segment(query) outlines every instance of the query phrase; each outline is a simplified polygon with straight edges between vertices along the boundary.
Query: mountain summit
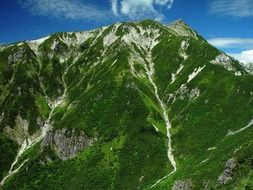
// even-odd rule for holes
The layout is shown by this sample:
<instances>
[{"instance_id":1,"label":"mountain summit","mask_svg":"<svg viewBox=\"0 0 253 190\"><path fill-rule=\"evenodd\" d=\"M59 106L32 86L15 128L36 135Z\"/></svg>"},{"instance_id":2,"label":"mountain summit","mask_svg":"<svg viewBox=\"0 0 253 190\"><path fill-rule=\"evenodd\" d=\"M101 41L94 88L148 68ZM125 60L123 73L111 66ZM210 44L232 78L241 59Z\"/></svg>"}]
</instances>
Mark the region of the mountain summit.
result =
<instances>
[{"instance_id":1,"label":"mountain summit","mask_svg":"<svg viewBox=\"0 0 253 190\"><path fill-rule=\"evenodd\" d=\"M17 43L0 47L0 167L1 189L5 190L74 189L110 190L129 189L167 189L180 190L203 189L252 189L253 131L253 77L240 63L212 46L197 33L181 20L166 26L151 20L145 20L140 22L130 22L120 23L90 31L56 33L42 39Z\"/></svg>"}]
</instances>

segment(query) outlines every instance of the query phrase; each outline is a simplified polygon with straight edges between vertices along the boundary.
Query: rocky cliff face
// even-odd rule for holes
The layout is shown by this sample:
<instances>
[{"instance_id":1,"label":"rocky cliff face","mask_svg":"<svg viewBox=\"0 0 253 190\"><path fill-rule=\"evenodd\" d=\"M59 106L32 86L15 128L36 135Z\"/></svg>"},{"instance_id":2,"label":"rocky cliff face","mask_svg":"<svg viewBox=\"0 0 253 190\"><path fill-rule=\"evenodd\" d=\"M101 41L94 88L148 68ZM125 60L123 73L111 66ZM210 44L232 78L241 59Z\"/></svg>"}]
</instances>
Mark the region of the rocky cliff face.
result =
<instances>
[{"instance_id":1,"label":"rocky cliff face","mask_svg":"<svg viewBox=\"0 0 253 190\"><path fill-rule=\"evenodd\" d=\"M82 151L86 148L92 145L93 141L93 140L87 137L83 131L70 130L66 129L60 129L62 130L48 131L41 145L42 148L49 146L53 149L54 149L59 158L63 160L71 159L75 157L78 153Z\"/></svg>"},{"instance_id":2,"label":"rocky cliff face","mask_svg":"<svg viewBox=\"0 0 253 190\"><path fill-rule=\"evenodd\" d=\"M183 180L180 180L176 181L176 182L173 187L172 190L192 190L193 188L193 186L190 180L182 181Z\"/></svg>"},{"instance_id":3,"label":"rocky cliff face","mask_svg":"<svg viewBox=\"0 0 253 190\"><path fill-rule=\"evenodd\" d=\"M223 174L220 175L218 179L218 181L219 185L223 186L230 182L231 181L234 175L235 170L237 165L237 161L234 159L229 159L226 163L224 169Z\"/></svg>"}]
</instances>

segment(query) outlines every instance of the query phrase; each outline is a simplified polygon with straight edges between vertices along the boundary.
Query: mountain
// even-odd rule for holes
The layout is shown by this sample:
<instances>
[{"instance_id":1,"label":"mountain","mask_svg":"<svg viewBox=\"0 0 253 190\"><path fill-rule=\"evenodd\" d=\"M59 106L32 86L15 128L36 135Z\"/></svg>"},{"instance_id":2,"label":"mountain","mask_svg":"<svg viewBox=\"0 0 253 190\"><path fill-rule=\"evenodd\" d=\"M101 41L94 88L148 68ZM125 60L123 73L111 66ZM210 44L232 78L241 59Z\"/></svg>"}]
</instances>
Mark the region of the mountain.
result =
<instances>
[{"instance_id":1,"label":"mountain","mask_svg":"<svg viewBox=\"0 0 253 190\"><path fill-rule=\"evenodd\" d=\"M1 46L0 53L0 173L2 190L12 190L67 189L72 190L87 189L98 190L171 189L175 190L206 189L221 189L230 190L253 189L253 76L237 61L212 46L202 37L180 19L167 26L151 20L145 20L140 22L124 22L90 31L57 33L39 40L27 41Z\"/></svg>"}]
</instances>

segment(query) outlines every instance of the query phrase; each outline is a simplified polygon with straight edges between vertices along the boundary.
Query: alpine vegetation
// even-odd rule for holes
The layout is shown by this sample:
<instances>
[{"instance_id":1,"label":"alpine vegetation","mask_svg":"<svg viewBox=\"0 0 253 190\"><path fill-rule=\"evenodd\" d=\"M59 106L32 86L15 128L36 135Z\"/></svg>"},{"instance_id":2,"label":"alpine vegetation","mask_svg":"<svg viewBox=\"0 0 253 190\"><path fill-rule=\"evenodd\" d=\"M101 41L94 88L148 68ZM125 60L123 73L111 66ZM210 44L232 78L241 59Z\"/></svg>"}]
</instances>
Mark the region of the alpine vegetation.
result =
<instances>
[{"instance_id":1,"label":"alpine vegetation","mask_svg":"<svg viewBox=\"0 0 253 190\"><path fill-rule=\"evenodd\" d=\"M38 190L43 189L68 190L116 190L153 189L192 190L215 189L230 190L253 189L253 79L252 72L238 61L212 46L202 37L180 19L167 26L152 20L146 20L139 22L123 22L89 31L56 33L38 40L26 41L0 46L0 190Z\"/></svg>"}]
</instances>

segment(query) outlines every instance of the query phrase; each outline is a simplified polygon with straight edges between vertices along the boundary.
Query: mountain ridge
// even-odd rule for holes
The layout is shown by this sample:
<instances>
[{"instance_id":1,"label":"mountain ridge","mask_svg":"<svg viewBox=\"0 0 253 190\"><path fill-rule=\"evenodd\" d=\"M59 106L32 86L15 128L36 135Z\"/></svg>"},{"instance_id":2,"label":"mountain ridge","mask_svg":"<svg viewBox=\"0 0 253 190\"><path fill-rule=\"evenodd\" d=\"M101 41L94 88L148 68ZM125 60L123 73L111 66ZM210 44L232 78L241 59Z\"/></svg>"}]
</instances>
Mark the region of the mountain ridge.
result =
<instances>
[{"instance_id":1,"label":"mountain ridge","mask_svg":"<svg viewBox=\"0 0 253 190\"><path fill-rule=\"evenodd\" d=\"M37 46L39 45L49 38L55 35L65 35L78 34L83 35L86 33L94 32L98 30L103 30L111 26L125 24L130 24L132 23L137 24L141 23L150 22L154 24L158 24L158 25L167 27L170 29L175 31L178 35L185 36L190 36L196 38L200 38L203 40L207 41L194 30L182 19L178 19L168 24L163 24L156 21L149 19L145 19L147 20L131 22L131 21L120 22L110 25L103 26L99 28L88 30L71 31L59 32L55 32L49 35L37 38L38 39L29 40L25 40L11 43L3 44L0 45L0 51L4 49L13 45L17 44L21 45L23 43L31 44L31 46L37 44ZM228 55L224 52L222 52L228 56L232 59L236 59L235 58ZM241 63L240 64L246 69L245 65Z\"/></svg>"},{"instance_id":2,"label":"mountain ridge","mask_svg":"<svg viewBox=\"0 0 253 190\"><path fill-rule=\"evenodd\" d=\"M52 35L63 34L81 33L90 32L98 30L107 28L114 25L123 24L128 24L132 23L137 24L144 22L150 22L158 24L162 26L166 26L170 28L171 27L175 27L175 25L181 26L183 28L188 29L193 31L191 32L196 32L187 24L186 23L183 19L179 19L167 24L163 24L156 21L150 19L146 19L146 20L132 22L130 21L118 22L114 24L110 25L106 25L95 29L87 30L70 31L60 32L55 32L49 35L43 36L35 39L29 40L23 40L15 42L10 43L2 44L0 46L9 46L14 44L34 42L42 40L43 41L52 36Z\"/></svg>"}]
</instances>

